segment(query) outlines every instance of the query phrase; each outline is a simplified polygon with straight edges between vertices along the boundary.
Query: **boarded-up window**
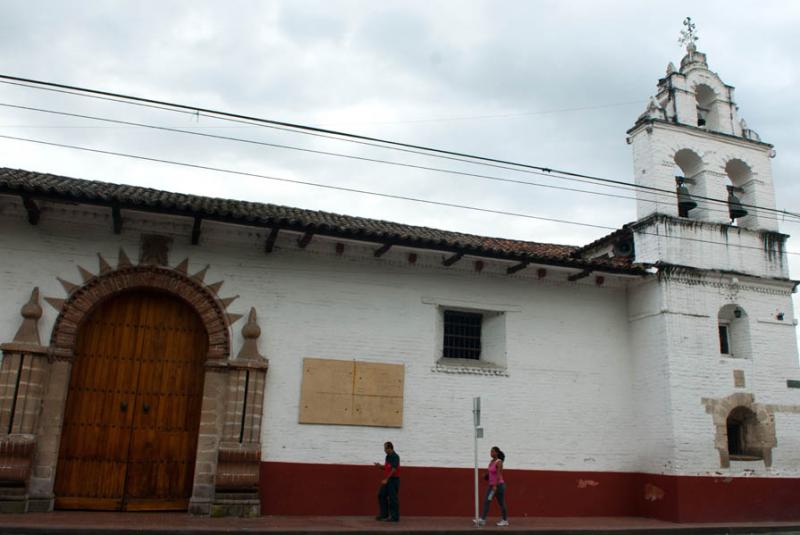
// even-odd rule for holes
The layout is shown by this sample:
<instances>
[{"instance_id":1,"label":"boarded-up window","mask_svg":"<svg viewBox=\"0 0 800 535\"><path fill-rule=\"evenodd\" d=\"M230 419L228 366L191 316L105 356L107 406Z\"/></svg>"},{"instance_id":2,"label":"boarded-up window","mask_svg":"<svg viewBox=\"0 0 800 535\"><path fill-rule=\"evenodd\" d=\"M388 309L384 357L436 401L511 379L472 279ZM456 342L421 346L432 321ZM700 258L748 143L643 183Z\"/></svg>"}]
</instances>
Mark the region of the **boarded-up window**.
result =
<instances>
[{"instance_id":1,"label":"boarded-up window","mask_svg":"<svg viewBox=\"0 0 800 535\"><path fill-rule=\"evenodd\" d=\"M356 425L386 427L402 427L404 376L404 365L325 359L305 358L303 362L303 375L301 393L299 423Z\"/></svg>"}]
</instances>

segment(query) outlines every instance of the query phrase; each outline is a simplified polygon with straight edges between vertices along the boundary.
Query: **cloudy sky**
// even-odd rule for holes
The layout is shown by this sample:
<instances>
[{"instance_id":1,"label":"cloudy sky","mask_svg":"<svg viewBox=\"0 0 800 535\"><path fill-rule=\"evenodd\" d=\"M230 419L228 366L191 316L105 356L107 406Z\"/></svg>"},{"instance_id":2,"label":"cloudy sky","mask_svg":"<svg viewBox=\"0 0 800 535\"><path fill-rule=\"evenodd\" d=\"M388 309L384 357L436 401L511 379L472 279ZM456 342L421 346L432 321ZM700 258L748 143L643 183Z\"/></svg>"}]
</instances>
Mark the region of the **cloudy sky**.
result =
<instances>
[{"instance_id":1,"label":"cloudy sky","mask_svg":"<svg viewBox=\"0 0 800 535\"><path fill-rule=\"evenodd\" d=\"M92 88L338 130L628 181L632 180L631 153L624 134L645 107L669 61L678 64L683 52L677 41L685 16L693 17L711 69L735 88L741 117L778 151L773 163L778 208L800 211L800 37L800 2L788 1L503 1L235 1L39 2L4 0L0 2L0 73ZM635 219L634 200L562 191L153 130L0 107L0 134L83 146L280 177L615 227ZM387 199L0 139L0 165L205 195L269 202L481 234L555 243L584 244L608 232L603 230ZM276 130L0 84L0 102L125 120L324 151L627 195L628 193ZM793 278L800 278L800 255L790 255ZM785 222L782 231L800 236L800 224ZM800 251L800 240L793 239L789 250Z\"/></svg>"}]
</instances>

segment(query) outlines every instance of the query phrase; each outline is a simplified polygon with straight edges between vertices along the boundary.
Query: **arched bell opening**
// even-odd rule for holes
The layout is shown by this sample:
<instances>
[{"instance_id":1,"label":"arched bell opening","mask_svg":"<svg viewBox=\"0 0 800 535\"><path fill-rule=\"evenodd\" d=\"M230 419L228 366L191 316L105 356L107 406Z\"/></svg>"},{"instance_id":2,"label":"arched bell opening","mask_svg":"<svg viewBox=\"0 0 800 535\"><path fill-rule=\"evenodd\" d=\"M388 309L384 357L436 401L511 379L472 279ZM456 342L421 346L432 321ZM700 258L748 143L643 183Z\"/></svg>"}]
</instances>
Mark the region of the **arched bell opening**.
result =
<instances>
[{"instance_id":1,"label":"arched bell opening","mask_svg":"<svg viewBox=\"0 0 800 535\"><path fill-rule=\"evenodd\" d=\"M702 180L703 162L699 155L689 149L680 149L674 156L675 165L674 170L676 185L676 192L679 217L699 219L702 212L701 204L696 197L705 197L705 185Z\"/></svg>"},{"instance_id":2,"label":"arched bell opening","mask_svg":"<svg viewBox=\"0 0 800 535\"><path fill-rule=\"evenodd\" d=\"M738 159L729 160L724 168L729 182L726 186L728 191L727 204L731 223L746 227L756 225L757 217L754 210L743 205L755 205L755 190L752 180L752 171L749 165Z\"/></svg>"},{"instance_id":3,"label":"arched bell opening","mask_svg":"<svg viewBox=\"0 0 800 535\"><path fill-rule=\"evenodd\" d=\"M705 84L698 84L695 88L696 109L697 117L697 126L712 131L720 131L720 107L718 103L718 97L715 91L709 86Z\"/></svg>"}]
</instances>

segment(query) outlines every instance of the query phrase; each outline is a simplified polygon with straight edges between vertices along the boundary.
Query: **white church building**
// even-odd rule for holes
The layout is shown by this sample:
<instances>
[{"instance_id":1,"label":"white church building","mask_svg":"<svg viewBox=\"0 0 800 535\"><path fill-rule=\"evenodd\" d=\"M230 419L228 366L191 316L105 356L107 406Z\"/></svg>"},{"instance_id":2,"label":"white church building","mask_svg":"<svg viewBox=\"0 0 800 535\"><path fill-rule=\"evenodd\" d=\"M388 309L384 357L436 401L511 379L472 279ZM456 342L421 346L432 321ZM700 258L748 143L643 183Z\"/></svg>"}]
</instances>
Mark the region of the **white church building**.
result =
<instances>
[{"instance_id":1,"label":"white church building","mask_svg":"<svg viewBox=\"0 0 800 535\"><path fill-rule=\"evenodd\" d=\"M583 248L486 237L282 206L195 196L0 167L0 511L99 510L186 510L199 514L373 515L384 441L392 441L401 458L402 515L472 515L473 397L482 396L481 465L494 444L505 451L510 516L648 516L677 521L800 520L800 376L785 236L778 230L771 166L774 150L738 118L733 89L707 66L706 57L690 43L678 69L670 65L648 107L628 132L637 191L638 220Z\"/></svg>"}]
</instances>

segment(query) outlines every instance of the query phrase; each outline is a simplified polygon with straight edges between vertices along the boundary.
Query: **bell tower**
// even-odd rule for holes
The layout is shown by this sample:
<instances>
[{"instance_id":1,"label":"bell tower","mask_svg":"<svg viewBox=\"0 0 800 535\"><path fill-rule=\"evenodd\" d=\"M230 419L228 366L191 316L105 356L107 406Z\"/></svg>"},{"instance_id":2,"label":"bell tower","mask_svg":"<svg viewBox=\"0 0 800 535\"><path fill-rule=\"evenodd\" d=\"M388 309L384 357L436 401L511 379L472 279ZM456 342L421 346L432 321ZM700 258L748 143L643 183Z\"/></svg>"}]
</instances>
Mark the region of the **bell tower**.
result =
<instances>
[{"instance_id":1,"label":"bell tower","mask_svg":"<svg viewBox=\"0 0 800 535\"><path fill-rule=\"evenodd\" d=\"M625 227L633 241L634 261L650 267L655 276L630 287L628 302L631 346L634 350L634 394L642 437L642 471L673 476L748 476L770 477L798 469L787 453L797 441L799 428L786 425L771 412L797 402L786 381L797 373L797 344L791 296L796 284L789 277L785 247L787 235L779 233L771 169L774 148L765 142L739 118L733 89L709 68L706 55L697 49L695 26L687 18L681 40L686 52L677 70L671 62L648 105L627 134L633 153L638 219ZM680 490L673 496L679 516L693 507L698 495Z\"/></svg>"},{"instance_id":2,"label":"bell tower","mask_svg":"<svg viewBox=\"0 0 800 535\"><path fill-rule=\"evenodd\" d=\"M695 25L687 18L680 42L687 50L677 70L671 62L667 67L665 76L658 81L656 94L628 132L627 142L632 146L635 182L642 187L637 192L637 226L641 228L666 217L672 226L681 226L685 244L693 239L698 246L702 240L712 243L720 242L720 235L736 231L739 244L758 249L758 234L777 233L778 227L770 160L776 155L772 145L766 143L739 117L733 87L724 83L718 74L709 69L706 54L697 50ZM770 266L732 258L733 249L720 256L710 250L692 246L680 251L661 236L652 237L649 231L637 235L637 261L670 263L695 267L742 271L763 275L788 277L783 254L768 253ZM697 262L699 256L716 255L717 262Z\"/></svg>"}]
</instances>

